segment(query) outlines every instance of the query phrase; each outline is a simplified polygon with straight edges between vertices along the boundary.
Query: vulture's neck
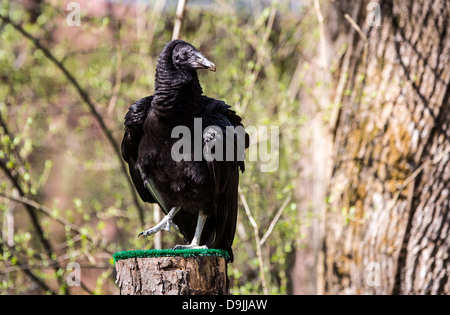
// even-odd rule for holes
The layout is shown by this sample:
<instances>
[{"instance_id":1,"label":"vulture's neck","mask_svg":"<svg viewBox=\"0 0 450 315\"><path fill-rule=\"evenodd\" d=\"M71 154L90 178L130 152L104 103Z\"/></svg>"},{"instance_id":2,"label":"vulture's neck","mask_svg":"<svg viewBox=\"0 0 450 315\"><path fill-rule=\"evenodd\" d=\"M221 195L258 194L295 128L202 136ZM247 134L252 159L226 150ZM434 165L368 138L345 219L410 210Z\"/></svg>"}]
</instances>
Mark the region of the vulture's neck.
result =
<instances>
[{"instance_id":1,"label":"vulture's neck","mask_svg":"<svg viewBox=\"0 0 450 315\"><path fill-rule=\"evenodd\" d=\"M190 110L194 113L198 111L201 104L200 100L203 93L196 71L177 70L172 63L172 57L170 56L164 59L160 58L156 71L155 84L155 91L152 106L162 115L167 115L174 114L180 110Z\"/></svg>"}]
</instances>

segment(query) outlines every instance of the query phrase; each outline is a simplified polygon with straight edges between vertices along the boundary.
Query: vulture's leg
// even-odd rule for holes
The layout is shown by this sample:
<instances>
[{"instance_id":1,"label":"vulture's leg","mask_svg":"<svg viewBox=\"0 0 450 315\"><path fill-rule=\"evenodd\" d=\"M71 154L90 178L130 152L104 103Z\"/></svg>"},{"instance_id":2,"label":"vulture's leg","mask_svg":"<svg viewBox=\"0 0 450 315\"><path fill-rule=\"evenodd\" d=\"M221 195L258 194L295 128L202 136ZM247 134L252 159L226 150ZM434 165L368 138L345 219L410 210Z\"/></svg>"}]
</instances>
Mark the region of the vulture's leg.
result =
<instances>
[{"instance_id":1,"label":"vulture's leg","mask_svg":"<svg viewBox=\"0 0 450 315\"><path fill-rule=\"evenodd\" d=\"M170 227L172 226L175 230L179 232L179 227L172 222L173 217L177 214L181 207L173 207L169 213L155 226L154 227L142 232L138 235L138 237L142 235L147 236L149 236L158 232L162 230L170 231Z\"/></svg>"},{"instance_id":2,"label":"vulture's leg","mask_svg":"<svg viewBox=\"0 0 450 315\"><path fill-rule=\"evenodd\" d=\"M173 248L174 250L179 249L207 249L207 245L201 246L199 245L200 243L201 236L205 223L207 219L207 216L201 211L199 214L196 228L195 233L190 245L177 245Z\"/></svg>"}]
</instances>

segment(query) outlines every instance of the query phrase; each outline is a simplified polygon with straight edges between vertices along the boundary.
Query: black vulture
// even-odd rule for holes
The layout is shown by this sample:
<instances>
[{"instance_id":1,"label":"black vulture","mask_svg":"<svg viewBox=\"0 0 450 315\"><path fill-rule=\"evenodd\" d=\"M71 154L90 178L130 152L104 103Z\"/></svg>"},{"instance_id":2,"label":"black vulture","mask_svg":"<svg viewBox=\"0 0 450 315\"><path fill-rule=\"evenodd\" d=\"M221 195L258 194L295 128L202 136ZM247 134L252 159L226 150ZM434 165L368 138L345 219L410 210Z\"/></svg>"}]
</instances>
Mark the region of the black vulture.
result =
<instances>
[{"instance_id":1,"label":"black vulture","mask_svg":"<svg viewBox=\"0 0 450 315\"><path fill-rule=\"evenodd\" d=\"M245 150L249 144L249 138L242 125L241 118L225 102L204 96L197 74L198 69L216 70L215 64L208 60L193 46L185 41L173 40L165 46L158 59L155 80L155 91L153 95L140 99L131 106L125 117L125 132L121 147L123 157L128 164L131 177L140 196L145 202L158 203L166 215L156 226L139 234L147 236L173 227L183 235L186 245L177 245L173 249L194 248L209 248L224 249L230 253L230 261L233 261L232 245L235 232L238 209L238 195L239 173L245 170L244 160ZM179 141L188 139L188 145L181 146Z\"/></svg>"}]
</instances>

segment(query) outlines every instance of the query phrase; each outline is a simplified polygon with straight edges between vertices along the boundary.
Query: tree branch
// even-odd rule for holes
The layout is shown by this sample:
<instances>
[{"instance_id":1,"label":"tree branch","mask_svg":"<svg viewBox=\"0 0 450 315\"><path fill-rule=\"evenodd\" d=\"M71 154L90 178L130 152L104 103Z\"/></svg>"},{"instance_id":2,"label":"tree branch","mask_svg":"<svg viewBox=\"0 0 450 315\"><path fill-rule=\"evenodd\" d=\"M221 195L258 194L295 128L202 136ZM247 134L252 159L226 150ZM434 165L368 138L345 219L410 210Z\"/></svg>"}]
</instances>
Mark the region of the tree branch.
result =
<instances>
[{"instance_id":1,"label":"tree branch","mask_svg":"<svg viewBox=\"0 0 450 315\"><path fill-rule=\"evenodd\" d=\"M50 293L52 295L56 295L56 292L52 290L49 286L38 277L29 269L23 269L23 272L35 283L42 289L46 292ZM5 243L0 239L0 245L7 247L11 252L11 256L14 257L15 261L16 261L16 265L21 266L25 265L20 260L15 254L17 254L14 248Z\"/></svg>"},{"instance_id":2,"label":"tree branch","mask_svg":"<svg viewBox=\"0 0 450 315\"><path fill-rule=\"evenodd\" d=\"M260 243L261 247L263 245L272 232L282 213L286 207L289 203L291 199L291 195L289 195L283 203L272 221L271 222L268 229L262 238L261 238Z\"/></svg>"},{"instance_id":3,"label":"tree branch","mask_svg":"<svg viewBox=\"0 0 450 315\"><path fill-rule=\"evenodd\" d=\"M53 258L54 251L48 239L43 235L45 235L38 218L33 208L29 205L25 205L25 208L31 219L32 224L36 232L38 238L44 248L46 254L50 260ZM13 174L8 168L2 159L0 159L0 167L11 181L13 186L16 188L20 196L24 197L25 194L20 184L19 178ZM60 269L60 265L55 265L54 268L59 285L64 289L63 281L62 277L56 272ZM34 280L37 278L33 275L28 275Z\"/></svg>"},{"instance_id":4,"label":"tree branch","mask_svg":"<svg viewBox=\"0 0 450 315\"><path fill-rule=\"evenodd\" d=\"M256 45L255 48L257 56L257 60L252 72L250 76L250 81L247 87L239 111L244 114L250 102L254 89L256 85L256 81L258 77L264 62L266 56L271 55L265 51L265 46L268 42L272 31L279 3L279 0L272 0L270 11L268 19L262 41L260 46Z\"/></svg>"},{"instance_id":5,"label":"tree branch","mask_svg":"<svg viewBox=\"0 0 450 315\"><path fill-rule=\"evenodd\" d=\"M238 190L240 198L244 207L245 211L246 214L254 230L254 234L256 247L256 253L258 260L260 276L264 294L266 295L268 294L267 283L265 278L264 263L262 255L261 244L259 233L259 228L251 213L251 212L245 197L240 186L239 186Z\"/></svg>"},{"instance_id":6,"label":"tree branch","mask_svg":"<svg viewBox=\"0 0 450 315\"><path fill-rule=\"evenodd\" d=\"M96 245L101 249L112 256L113 252L108 250L106 247L102 246L98 240L94 239L88 235L84 234L79 228L72 223L67 220L63 218L56 218L51 214L51 210L44 206L28 198L21 196L14 196L6 194L7 193L0 192L0 197L2 197L13 201L18 202L28 207L31 207L36 210L42 213L51 218L62 225L69 228L76 233L85 236L87 240Z\"/></svg>"},{"instance_id":7,"label":"tree branch","mask_svg":"<svg viewBox=\"0 0 450 315\"><path fill-rule=\"evenodd\" d=\"M179 0L178 3L176 14L176 18L175 20L172 38L172 40L179 39L182 23L184 17L185 7L186 9L187 0Z\"/></svg>"}]
</instances>

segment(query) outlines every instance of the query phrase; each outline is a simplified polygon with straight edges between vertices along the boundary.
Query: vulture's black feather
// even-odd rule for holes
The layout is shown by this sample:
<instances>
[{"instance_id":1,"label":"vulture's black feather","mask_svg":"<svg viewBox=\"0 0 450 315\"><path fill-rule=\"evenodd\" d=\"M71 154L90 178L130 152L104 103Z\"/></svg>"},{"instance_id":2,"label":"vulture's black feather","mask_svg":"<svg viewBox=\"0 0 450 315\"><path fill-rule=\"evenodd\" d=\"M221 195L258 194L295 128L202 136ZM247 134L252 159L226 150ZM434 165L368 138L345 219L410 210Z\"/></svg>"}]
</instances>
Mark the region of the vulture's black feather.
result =
<instances>
[{"instance_id":1,"label":"vulture's black feather","mask_svg":"<svg viewBox=\"0 0 450 315\"><path fill-rule=\"evenodd\" d=\"M125 117L125 133L122 143L122 153L129 166L130 175L141 198L147 202L158 203L166 214L175 207L182 207L173 218L187 244L193 242L200 211L207 216L198 245L227 250L233 259L231 248L235 232L238 208L238 194L239 172L245 170L243 158L245 149L249 146L247 133L237 133L234 127L242 127L241 118L224 102L204 96L196 71L201 68L215 71L215 65L201 55L195 47L183 41L176 40L168 43L163 50L158 61L155 82L155 93L134 103ZM201 118L201 139L192 139L191 153L179 162L172 158L172 148L180 139L171 135L176 126L186 126L191 132L191 136L195 137L195 124ZM224 161L211 158L219 147L224 149ZM196 143L200 143L202 155L200 160L195 160Z\"/></svg>"}]
</instances>

